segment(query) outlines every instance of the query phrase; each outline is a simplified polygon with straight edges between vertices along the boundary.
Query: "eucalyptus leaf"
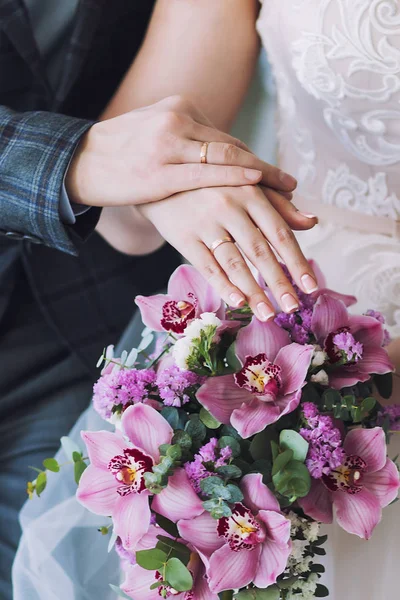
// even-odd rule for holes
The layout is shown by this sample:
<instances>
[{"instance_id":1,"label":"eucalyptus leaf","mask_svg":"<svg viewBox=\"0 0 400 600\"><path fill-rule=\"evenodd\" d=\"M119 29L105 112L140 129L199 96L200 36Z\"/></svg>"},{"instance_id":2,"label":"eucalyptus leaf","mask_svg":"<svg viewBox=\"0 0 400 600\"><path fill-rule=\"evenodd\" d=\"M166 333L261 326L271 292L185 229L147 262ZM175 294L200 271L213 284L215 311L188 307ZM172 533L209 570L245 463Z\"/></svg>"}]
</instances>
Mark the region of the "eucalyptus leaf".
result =
<instances>
[{"instance_id":1,"label":"eucalyptus leaf","mask_svg":"<svg viewBox=\"0 0 400 600\"><path fill-rule=\"evenodd\" d=\"M241 370L242 366L235 352L235 343L234 343L229 346L229 347L226 354L226 360L229 367L233 372L237 372Z\"/></svg>"},{"instance_id":2,"label":"eucalyptus leaf","mask_svg":"<svg viewBox=\"0 0 400 600\"><path fill-rule=\"evenodd\" d=\"M376 403L376 399L372 397L366 397L362 402L360 407L363 414L362 416L365 416L369 414L375 407Z\"/></svg>"},{"instance_id":3,"label":"eucalyptus leaf","mask_svg":"<svg viewBox=\"0 0 400 600\"><path fill-rule=\"evenodd\" d=\"M190 449L192 445L192 439L190 435L186 432L182 430L177 430L174 435L172 439L172 444L177 444L182 447L180 448L186 449Z\"/></svg>"},{"instance_id":4,"label":"eucalyptus leaf","mask_svg":"<svg viewBox=\"0 0 400 600\"><path fill-rule=\"evenodd\" d=\"M300 434L293 430L283 430L280 434L279 442L281 448L285 450L289 449L293 451L293 459L302 462L304 462L307 456L309 445L308 443Z\"/></svg>"},{"instance_id":5,"label":"eucalyptus leaf","mask_svg":"<svg viewBox=\"0 0 400 600\"><path fill-rule=\"evenodd\" d=\"M144 569L153 571L157 570L161 570L166 562L167 558L167 554L163 551L154 547L153 549L146 550L136 551L135 555L137 564Z\"/></svg>"},{"instance_id":6,"label":"eucalyptus leaf","mask_svg":"<svg viewBox=\"0 0 400 600\"><path fill-rule=\"evenodd\" d=\"M226 485L226 489L229 493L230 494L229 501L233 503L237 503L242 501L243 499L243 494L239 487L237 485L231 484Z\"/></svg>"},{"instance_id":7,"label":"eucalyptus leaf","mask_svg":"<svg viewBox=\"0 0 400 600\"><path fill-rule=\"evenodd\" d=\"M47 476L46 472L43 471L39 473L37 478L36 479L36 493L38 497L39 497L46 487L47 483Z\"/></svg>"},{"instance_id":8,"label":"eucalyptus leaf","mask_svg":"<svg viewBox=\"0 0 400 600\"><path fill-rule=\"evenodd\" d=\"M169 585L179 592L188 591L192 589L193 585L193 580L192 576L190 572L184 564L177 558L173 557L166 562L165 569L165 578Z\"/></svg>"},{"instance_id":9,"label":"eucalyptus leaf","mask_svg":"<svg viewBox=\"0 0 400 600\"><path fill-rule=\"evenodd\" d=\"M200 481L200 487L203 492L208 495L212 495L214 490L215 489L220 487L223 483L222 479L220 477L216 476L210 476L205 478Z\"/></svg>"},{"instance_id":10,"label":"eucalyptus leaf","mask_svg":"<svg viewBox=\"0 0 400 600\"><path fill-rule=\"evenodd\" d=\"M163 408L161 411L161 415L166 419L169 424L174 430L178 428L179 422L179 414L177 408L168 406Z\"/></svg>"},{"instance_id":11,"label":"eucalyptus leaf","mask_svg":"<svg viewBox=\"0 0 400 600\"><path fill-rule=\"evenodd\" d=\"M48 458L43 461L43 466L48 470L54 472L59 472L60 470L60 466L58 462L55 458Z\"/></svg>"},{"instance_id":12,"label":"eucalyptus leaf","mask_svg":"<svg viewBox=\"0 0 400 600\"><path fill-rule=\"evenodd\" d=\"M87 468L87 464L82 460L75 462L74 467L74 477L76 484L79 484L80 479L83 473L86 469Z\"/></svg>"},{"instance_id":13,"label":"eucalyptus leaf","mask_svg":"<svg viewBox=\"0 0 400 600\"><path fill-rule=\"evenodd\" d=\"M277 456L273 463L272 474L272 476L276 475L279 471L285 467L287 463L288 463L292 460L293 456L293 451L289 449L281 453Z\"/></svg>"},{"instance_id":14,"label":"eucalyptus leaf","mask_svg":"<svg viewBox=\"0 0 400 600\"><path fill-rule=\"evenodd\" d=\"M216 471L220 476L225 478L228 479L237 479L241 477L242 473L241 469L237 466L233 464L229 464L231 465L224 465L220 467L217 468Z\"/></svg>"},{"instance_id":15,"label":"eucalyptus leaf","mask_svg":"<svg viewBox=\"0 0 400 600\"><path fill-rule=\"evenodd\" d=\"M207 411L203 406L200 410L199 416L202 423L208 428L213 430L218 428L221 424L218 420L213 417L209 411Z\"/></svg>"},{"instance_id":16,"label":"eucalyptus leaf","mask_svg":"<svg viewBox=\"0 0 400 600\"><path fill-rule=\"evenodd\" d=\"M185 426L185 430L190 436L194 442L198 444L204 441L207 434L206 425L200 420L199 415L195 414L190 417Z\"/></svg>"},{"instance_id":17,"label":"eucalyptus leaf","mask_svg":"<svg viewBox=\"0 0 400 600\"><path fill-rule=\"evenodd\" d=\"M229 447L232 451L232 456L233 458L237 457L241 454L241 450L239 442L233 437L229 436L223 436L219 439L218 444L219 448Z\"/></svg>"},{"instance_id":18,"label":"eucalyptus leaf","mask_svg":"<svg viewBox=\"0 0 400 600\"><path fill-rule=\"evenodd\" d=\"M330 388L330 389L325 390L322 396L322 400L327 410L331 411L336 404L341 404L342 398L340 393L336 390Z\"/></svg>"}]
</instances>

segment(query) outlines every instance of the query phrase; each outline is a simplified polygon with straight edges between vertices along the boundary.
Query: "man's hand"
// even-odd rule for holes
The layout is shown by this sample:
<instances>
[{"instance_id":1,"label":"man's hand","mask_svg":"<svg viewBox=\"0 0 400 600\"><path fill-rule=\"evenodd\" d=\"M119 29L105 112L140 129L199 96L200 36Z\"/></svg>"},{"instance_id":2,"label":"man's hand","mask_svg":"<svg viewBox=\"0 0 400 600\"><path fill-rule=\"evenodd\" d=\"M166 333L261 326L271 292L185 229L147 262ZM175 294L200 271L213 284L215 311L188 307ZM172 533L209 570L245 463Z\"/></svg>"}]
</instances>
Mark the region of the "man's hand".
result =
<instances>
[{"instance_id":1,"label":"man's hand","mask_svg":"<svg viewBox=\"0 0 400 600\"><path fill-rule=\"evenodd\" d=\"M297 211L293 205L271 189L262 189L256 186L215 188L181 193L159 202L139 206L138 210L154 225L164 238L197 268L230 306L239 307L246 301L260 320L265 321L273 317L274 310L265 293L255 280L242 255L240 249L260 272L283 310L292 313L299 306L296 293L284 273L271 247L272 246L286 264L298 286L306 292L314 291L317 287L315 275L300 249L291 228L308 229L317 223L315 219L308 218ZM212 255L209 248L215 240L223 238L229 235L237 242L221 244Z\"/></svg>"},{"instance_id":2,"label":"man's hand","mask_svg":"<svg viewBox=\"0 0 400 600\"><path fill-rule=\"evenodd\" d=\"M297 181L293 177L262 161L250 152L244 144L227 134L217 130L191 102L178 96L168 98L148 107L136 110L94 125L83 137L76 151L66 176L66 187L68 195L73 202L90 206L123 206L140 204L161 200L179 192L201 188L223 186L241 186L261 182L284 193L289 199ZM203 142L208 142L207 164L200 164L200 155Z\"/></svg>"}]
</instances>

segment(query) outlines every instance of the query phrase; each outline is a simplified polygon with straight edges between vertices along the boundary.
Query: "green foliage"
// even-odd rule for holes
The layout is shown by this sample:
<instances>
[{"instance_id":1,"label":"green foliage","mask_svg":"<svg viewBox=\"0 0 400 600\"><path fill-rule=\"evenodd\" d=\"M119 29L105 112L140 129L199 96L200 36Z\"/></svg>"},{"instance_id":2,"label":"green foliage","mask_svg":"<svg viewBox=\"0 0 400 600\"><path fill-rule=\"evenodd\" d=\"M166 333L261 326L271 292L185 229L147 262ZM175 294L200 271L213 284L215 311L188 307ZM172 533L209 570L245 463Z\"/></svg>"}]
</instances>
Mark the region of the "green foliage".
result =
<instances>
[{"instance_id":1,"label":"green foliage","mask_svg":"<svg viewBox=\"0 0 400 600\"><path fill-rule=\"evenodd\" d=\"M156 522L165 532L174 537L178 537L179 535L178 529L175 523L174 523L170 520L164 516L153 512L155 515Z\"/></svg>"},{"instance_id":2,"label":"green foliage","mask_svg":"<svg viewBox=\"0 0 400 600\"><path fill-rule=\"evenodd\" d=\"M277 455L273 462L272 475L273 477L281 471L286 465L288 463L292 460L293 456L293 451L289 449Z\"/></svg>"},{"instance_id":3,"label":"green foliage","mask_svg":"<svg viewBox=\"0 0 400 600\"><path fill-rule=\"evenodd\" d=\"M156 547L163 551L167 554L167 558L174 557L179 558L186 566L190 559L190 551L188 547L184 544L179 542L175 539L162 535L157 535L158 542Z\"/></svg>"},{"instance_id":4,"label":"green foliage","mask_svg":"<svg viewBox=\"0 0 400 600\"><path fill-rule=\"evenodd\" d=\"M57 460L53 458L48 458L43 461L43 466L48 470L54 472L59 472L60 470L60 466Z\"/></svg>"},{"instance_id":5,"label":"green foliage","mask_svg":"<svg viewBox=\"0 0 400 600\"><path fill-rule=\"evenodd\" d=\"M210 412L205 409L203 406L200 410L199 417L202 423L208 428L213 430L218 428L221 424L218 420L213 417Z\"/></svg>"},{"instance_id":6,"label":"green foliage","mask_svg":"<svg viewBox=\"0 0 400 600\"><path fill-rule=\"evenodd\" d=\"M186 432L183 430L177 430L174 435L172 439L172 444L177 444L183 449L189 450L191 448L192 444L192 439L190 435Z\"/></svg>"},{"instance_id":7,"label":"green foliage","mask_svg":"<svg viewBox=\"0 0 400 600\"><path fill-rule=\"evenodd\" d=\"M154 570L158 571L162 569L167 559L167 555L164 551L157 548L153 548L153 549L137 551L135 555L137 564L144 569L153 571Z\"/></svg>"},{"instance_id":8,"label":"green foliage","mask_svg":"<svg viewBox=\"0 0 400 600\"><path fill-rule=\"evenodd\" d=\"M325 597L329 596L329 591L324 585L318 584L317 585L315 593L315 597L319 598L321 597Z\"/></svg>"},{"instance_id":9,"label":"green foliage","mask_svg":"<svg viewBox=\"0 0 400 600\"><path fill-rule=\"evenodd\" d=\"M76 460L74 463L74 477L76 484L79 484L80 479L83 473L86 469L87 465L84 460L80 459L81 460Z\"/></svg>"},{"instance_id":10,"label":"green foliage","mask_svg":"<svg viewBox=\"0 0 400 600\"><path fill-rule=\"evenodd\" d=\"M235 600L280 600L280 590L278 586L274 585L265 589L253 588L241 591L234 596Z\"/></svg>"},{"instance_id":11,"label":"green foliage","mask_svg":"<svg viewBox=\"0 0 400 600\"><path fill-rule=\"evenodd\" d=\"M300 434L293 430L283 430L280 434L279 442L280 446L283 450L292 450L293 454L293 459L297 461L304 462L306 458L308 451L309 444Z\"/></svg>"},{"instance_id":12,"label":"green foliage","mask_svg":"<svg viewBox=\"0 0 400 600\"><path fill-rule=\"evenodd\" d=\"M237 479L241 477L242 475L242 470L237 466L233 464L229 464L231 465L224 465L216 469L216 473L223 478L227 480L228 479Z\"/></svg>"},{"instance_id":13,"label":"green foliage","mask_svg":"<svg viewBox=\"0 0 400 600\"><path fill-rule=\"evenodd\" d=\"M226 353L226 361L229 368L231 372L235 373L241 370L242 366L235 352L235 343L234 343L229 346L229 347Z\"/></svg>"},{"instance_id":14,"label":"green foliage","mask_svg":"<svg viewBox=\"0 0 400 600\"><path fill-rule=\"evenodd\" d=\"M39 473L35 483L35 488L37 496L39 497L46 487L47 483L47 475L45 471L43 471Z\"/></svg>"},{"instance_id":15,"label":"green foliage","mask_svg":"<svg viewBox=\"0 0 400 600\"><path fill-rule=\"evenodd\" d=\"M239 456L241 452L241 448L239 443L238 440L231 436L227 436L223 435L219 440L218 443L218 447L221 448L228 447L231 449L233 458L239 457Z\"/></svg>"},{"instance_id":16,"label":"green foliage","mask_svg":"<svg viewBox=\"0 0 400 600\"><path fill-rule=\"evenodd\" d=\"M174 430L178 429L179 423L179 413L177 408L169 406L164 406L161 411L161 414Z\"/></svg>"},{"instance_id":17,"label":"green foliage","mask_svg":"<svg viewBox=\"0 0 400 600\"><path fill-rule=\"evenodd\" d=\"M178 558L172 557L167 562L165 566L164 575L165 580L167 581L169 585L179 592L182 592L191 590L193 586L193 580L192 576L190 572L187 568Z\"/></svg>"},{"instance_id":18,"label":"green foliage","mask_svg":"<svg viewBox=\"0 0 400 600\"><path fill-rule=\"evenodd\" d=\"M191 437L192 441L196 446L200 446L204 440L206 436L207 432L205 424L200 420L200 416L197 414L192 414L189 418L185 426L185 430L187 434Z\"/></svg>"},{"instance_id":19,"label":"green foliage","mask_svg":"<svg viewBox=\"0 0 400 600\"><path fill-rule=\"evenodd\" d=\"M205 510L209 512L213 518L217 520L223 517L227 517L231 516L232 512L227 502L213 498L209 500L203 502L203 506Z\"/></svg>"}]
</instances>

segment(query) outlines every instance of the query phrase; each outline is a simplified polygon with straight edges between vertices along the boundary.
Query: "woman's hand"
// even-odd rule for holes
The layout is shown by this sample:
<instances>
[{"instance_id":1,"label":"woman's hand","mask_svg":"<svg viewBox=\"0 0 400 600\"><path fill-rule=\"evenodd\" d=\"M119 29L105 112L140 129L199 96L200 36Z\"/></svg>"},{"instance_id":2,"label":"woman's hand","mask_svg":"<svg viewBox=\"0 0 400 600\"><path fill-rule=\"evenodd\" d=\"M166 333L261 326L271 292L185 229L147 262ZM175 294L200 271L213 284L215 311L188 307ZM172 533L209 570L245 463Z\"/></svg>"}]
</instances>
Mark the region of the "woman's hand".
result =
<instances>
[{"instance_id":1,"label":"woman's hand","mask_svg":"<svg viewBox=\"0 0 400 600\"><path fill-rule=\"evenodd\" d=\"M271 247L272 246L288 267L297 285L308 294L317 288L315 275L300 249L291 228L307 229L313 226L317 221L298 213L294 206L275 191L254 186L247 186L239 188L229 187L198 190L177 194L165 200L140 206L138 210L153 224L163 237L197 268L230 306L240 307L247 301L259 319L265 321L273 317L274 311L264 292L255 280L242 255L241 251L260 272L283 310L291 313L299 307L296 293L284 273ZM213 242L230 235L237 243L223 243L212 253L209 249Z\"/></svg>"}]
</instances>

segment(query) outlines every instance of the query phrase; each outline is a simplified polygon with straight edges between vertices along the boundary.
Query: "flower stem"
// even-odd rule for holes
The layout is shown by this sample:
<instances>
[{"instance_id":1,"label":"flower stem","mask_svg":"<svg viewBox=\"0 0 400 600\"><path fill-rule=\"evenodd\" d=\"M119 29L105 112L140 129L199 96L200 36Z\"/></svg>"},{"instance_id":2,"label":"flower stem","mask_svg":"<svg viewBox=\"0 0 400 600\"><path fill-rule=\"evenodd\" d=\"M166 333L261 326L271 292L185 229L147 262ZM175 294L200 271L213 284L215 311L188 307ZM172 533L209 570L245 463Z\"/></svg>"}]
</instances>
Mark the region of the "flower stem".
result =
<instances>
[{"instance_id":1,"label":"flower stem","mask_svg":"<svg viewBox=\"0 0 400 600\"><path fill-rule=\"evenodd\" d=\"M233 590L226 590L228 591L224 591L221 596L221 600L232 600L233 598Z\"/></svg>"}]
</instances>

